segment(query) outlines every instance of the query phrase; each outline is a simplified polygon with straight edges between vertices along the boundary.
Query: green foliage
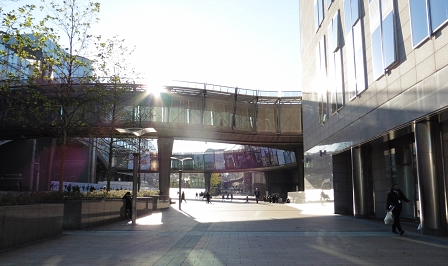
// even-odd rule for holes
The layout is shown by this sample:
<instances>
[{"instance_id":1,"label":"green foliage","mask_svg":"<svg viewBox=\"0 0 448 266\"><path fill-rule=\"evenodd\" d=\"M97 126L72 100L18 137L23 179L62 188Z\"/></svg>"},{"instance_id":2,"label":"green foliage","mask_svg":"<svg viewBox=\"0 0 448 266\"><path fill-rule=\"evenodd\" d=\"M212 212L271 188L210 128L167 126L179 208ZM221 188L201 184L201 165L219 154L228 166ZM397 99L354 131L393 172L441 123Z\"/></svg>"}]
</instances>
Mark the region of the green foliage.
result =
<instances>
[{"instance_id":1,"label":"green foliage","mask_svg":"<svg viewBox=\"0 0 448 266\"><path fill-rule=\"evenodd\" d=\"M104 132L106 145L101 145L104 154L109 153L108 171L110 172L112 155L115 151L116 133L115 127L117 122L132 123L137 120L135 108L131 110L121 107L128 100L129 92L135 90L135 82L131 79L122 77L137 77L137 72L127 62L133 50L126 47L123 39L117 37L104 41L98 36L91 35L91 25L99 21L100 4L96 2L72 0L58 1L41 1L43 6L27 5L5 13L0 12L0 80L0 97L2 101L0 123L8 122L19 128L32 128L38 136L43 131L57 137L60 150L60 166L59 178L61 193L64 177L66 149L68 141L83 132L91 130L90 125L96 125L100 127L103 122L109 124L110 132ZM46 16L37 22L38 12ZM140 119L145 112L138 112Z\"/></svg>"},{"instance_id":2,"label":"green foliage","mask_svg":"<svg viewBox=\"0 0 448 266\"><path fill-rule=\"evenodd\" d=\"M220 184L222 179L219 173L213 173L211 174L210 185L212 187L218 187Z\"/></svg>"},{"instance_id":3,"label":"green foliage","mask_svg":"<svg viewBox=\"0 0 448 266\"><path fill-rule=\"evenodd\" d=\"M54 201L71 200L87 200L110 199L121 199L127 191L122 190L118 191L110 191L108 192L104 191L82 192L9 192L5 194L0 194L0 206L26 205L40 203L46 203ZM160 191L140 191L137 193L137 197L149 197L158 195Z\"/></svg>"}]
</instances>

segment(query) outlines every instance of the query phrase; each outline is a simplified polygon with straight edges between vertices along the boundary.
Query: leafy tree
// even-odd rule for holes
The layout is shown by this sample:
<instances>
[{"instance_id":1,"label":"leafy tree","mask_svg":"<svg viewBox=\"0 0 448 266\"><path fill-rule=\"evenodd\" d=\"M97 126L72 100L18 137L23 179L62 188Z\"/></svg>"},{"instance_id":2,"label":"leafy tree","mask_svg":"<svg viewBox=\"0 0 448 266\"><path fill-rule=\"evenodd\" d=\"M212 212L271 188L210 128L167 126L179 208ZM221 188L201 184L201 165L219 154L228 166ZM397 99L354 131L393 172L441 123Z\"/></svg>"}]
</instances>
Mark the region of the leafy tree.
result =
<instances>
[{"instance_id":1,"label":"leafy tree","mask_svg":"<svg viewBox=\"0 0 448 266\"><path fill-rule=\"evenodd\" d=\"M215 187L215 188L219 186L222 180L222 178L220 174L218 173L213 173L211 174L210 185L211 187Z\"/></svg>"},{"instance_id":2,"label":"leafy tree","mask_svg":"<svg viewBox=\"0 0 448 266\"><path fill-rule=\"evenodd\" d=\"M134 80L126 77L133 77L137 76L135 69L126 61L132 54L134 50L129 48L124 44L124 40L116 36L105 41L100 41L96 42L96 58L94 66L98 76L100 77L101 82L107 86L107 95L101 99L102 114L106 114L102 117L107 117L107 121L99 121L107 124L107 132L105 132L106 138L101 138L96 141L96 146L108 159L107 186L107 191L109 191L112 171L113 155L117 153L129 152L129 150L119 143L130 143L135 141L131 139L126 139L120 138L119 134L115 127L119 123L133 120L132 116L128 115L133 112L127 108L125 103L129 101L134 95L130 94L136 87Z\"/></svg>"},{"instance_id":3,"label":"leafy tree","mask_svg":"<svg viewBox=\"0 0 448 266\"><path fill-rule=\"evenodd\" d=\"M89 34L90 25L98 21L97 16L100 10L100 4L75 0L68 0L61 3L50 2L46 7L40 7L40 11L46 10L47 14L42 20L36 23L34 18L36 6L29 5L3 15L2 26L7 29L4 33L2 42L11 48L19 59L28 61L31 67L25 69L28 83L25 94L37 95L33 104L44 108L35 112L40 115L51 114L51 116L45 116L46 119L52 119L49 127L57 137L61 157L59 179L59 188L62 192L63 186L67 142L70 137L75 135L98 117L93 115L96 107L96 103L103 95L92 67L92 62L88 58L92 40L100 38ZM22 71L15 71L14 77L23 77ZM10 81L12 75L8 75Z\"/></svg>"},{"instance_id":4,"label":"leafy tree","mask_svg":"<svg viewBox=\"0 0 448 266\"><path fill-rule=\"evenodd\" d=\"M51 2L47 5L48 15L44 18L47 22L56 27L57 31L50 31L45 27L39 27L50 39L54 45L44 47L48 52L48 56L44 58L44 65L49 69L42 78L48 82L44 88L49 93L47 106L57 113L58 117L52 124L58 138L61 160L60 159L59 188L62 192L64 176L67 142L70 137L76 135L79 130L86 127L96 119L94 114L96 103L102 96L103 91L97 83L97 79L92 67L92 62L88 59L91 49L92 41L100 39L89 34L91 24L98 21L97 17L100 10L100 3L86 2L75 0L66 0L61 3Z\"/></svg>"},{"instance_id":5,"label":"leafy tree","mask_svg":"<svg viewBox=\"0 0 448 266\"><path fill-rule=\"evenodd\" d=\"M2 15L0 52L1 76L5 81L0 83L2 124L8 119L21 127L40 126L45 121L50 121L49 127L44 130L51 130L57 136L60 156L59 188L62 192L63 186L66 153L68 140L89 128L91 124L108 124L109 131L102 133L108 137L95 141L104 154L108 154L108 191L110 187L110 177L113 154L123 149L117 143L117 132L114 125L118 122L134 126L136 121L141 120L144 112L136 112L140 109L134 105L130 109L124 104L131 96L130 92L137 89L132 79L122 78L128 76L136 76L135 70L125 61L133 51L124 45L124 41L116 37L103 42L100 36L89 35L91 25L97 22L101 4L77 0L68 0L61 3L52 2L39 8L39 12L47 12L40 22L35 19L38 8L34 5L27 5ZM26 79L26 87L22 81ZM14 116L6 116L13 112ZM108 117L105 122L104 117Z\"/></svg>"},{"instance_id":6,"label":"leafy tree","mask_svg":"<svg viewBox=\"0 0 448 266\"><path fill-rule=\"evenodd\" d=\"M39 29L35 26L34 20L32 15L36 8L36 5L27 5L7 13L1 13L0 35L0 86L1 108L2 113L1 118L1 122L2 126L12 123L19 128L28 128L37 125L42 120L45 108L45 98L33 84L41 75L44 70L43 63L43 58L44 54L42 48L49 40L47 36L41 33ZM44 20L39 22L42 29L49 30L43 26L45 22Z\"/></svg>"}]
</instances>

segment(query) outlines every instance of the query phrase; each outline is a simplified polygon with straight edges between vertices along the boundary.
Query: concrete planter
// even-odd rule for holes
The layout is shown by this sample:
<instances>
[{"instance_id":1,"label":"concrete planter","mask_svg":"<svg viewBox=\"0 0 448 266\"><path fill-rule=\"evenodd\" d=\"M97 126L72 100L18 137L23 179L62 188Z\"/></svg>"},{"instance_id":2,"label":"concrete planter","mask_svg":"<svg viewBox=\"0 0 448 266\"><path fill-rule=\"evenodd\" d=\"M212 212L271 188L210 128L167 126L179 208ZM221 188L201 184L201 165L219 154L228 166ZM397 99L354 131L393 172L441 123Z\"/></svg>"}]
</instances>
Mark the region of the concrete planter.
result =
<instances>
[{"instance_id":1,"label":"concrete planter","mask_svg":"<svg viewBox=\"0 0 448 266\"><path fill-rule=\"evenodd\" d=\"M96 200L70 200L64 201L64 211L63 230L77 230L100 225L120 220L125 218L125 202L121 199L100 199ZM137 200L137 216L139 217L151 213L151 211L159 209L158 206L163 207L163 204L158 204L157 197L139 197Z\"/></svg>"},{"instance_id":2,"label":"concrete planter","mask_svg":"<svg viewBox=\"0 0 448 266\"><path fill-rule=\"evenodd\" d=\"M36 204L34 205L21 205L0 207L0 250L5 250L23 245L51 237L61 235L63 231L63 222L64 204Z\"/></svg>"}]
</instances>

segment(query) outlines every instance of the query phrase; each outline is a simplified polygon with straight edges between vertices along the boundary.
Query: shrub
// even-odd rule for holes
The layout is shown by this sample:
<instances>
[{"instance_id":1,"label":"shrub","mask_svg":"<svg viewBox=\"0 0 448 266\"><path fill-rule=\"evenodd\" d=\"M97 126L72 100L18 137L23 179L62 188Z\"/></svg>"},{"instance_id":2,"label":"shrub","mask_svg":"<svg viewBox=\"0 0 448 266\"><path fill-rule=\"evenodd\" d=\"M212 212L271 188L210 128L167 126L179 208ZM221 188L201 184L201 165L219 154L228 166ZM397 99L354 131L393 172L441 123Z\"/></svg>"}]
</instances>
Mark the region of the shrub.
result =
<instances>
[{"instance_id":1,"label":"shrub","mask_svg":"<svg viewBox=\"0 0 448 266\"><path fill-rule=\"evenodd\" d=\"M58 192L54 191L48 192L9 192L5 194L0 194L0 206L23 205L27 205L31 204L51 201L70 200L77 200L84 199L82 200L105 199L121 199L127 191L123 190L118 191L110 191L76 192ZM146 197L158 195L159 191L139 191L137 194L138 197Z\"/></svg>"}]
</instances>

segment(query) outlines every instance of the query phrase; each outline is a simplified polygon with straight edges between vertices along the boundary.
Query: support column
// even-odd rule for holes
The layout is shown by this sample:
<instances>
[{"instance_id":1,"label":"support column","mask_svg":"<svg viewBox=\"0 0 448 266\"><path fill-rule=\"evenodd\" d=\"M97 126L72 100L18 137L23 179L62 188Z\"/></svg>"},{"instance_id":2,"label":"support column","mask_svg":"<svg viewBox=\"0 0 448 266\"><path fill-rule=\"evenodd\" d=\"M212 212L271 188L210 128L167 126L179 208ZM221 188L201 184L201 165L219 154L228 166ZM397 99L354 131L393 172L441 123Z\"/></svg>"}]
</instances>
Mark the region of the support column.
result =
<instances>
[{"instance_id":1,"label":"support column","mask_svg":"<svg viewBox=\"0 0 448 266\"><path fill-rule=\"evenodd\" d=\"M137 213L137 196L138 184L137 180L138 176L138 167L140 159L140 154L138 153L133 153L133 177L132 196L132 213L131 217L132 221L132 225L136 225Z\"/></svg>"},{"instance_id":2,"label":"support column","mask_svg":"<svg viewBox=\"0 0 448 266\"><path fill-rule=\"evenodd\" d=\"M442 201L441 197L445 188L441 168L441 155L437 125L435 121L425 121L414 124L414 130L416 153L416 157L417 175L419 188L420 210L420 217L422 228L422 233L432 235L446 235L446 216L444 215Z\"/></svg>"},{"instance_id":3,"label":"support column","mask_svg":"<svg viewBox=\"0 0 448 266\"><path fill-rule=\"evenodd\" d=\"M172 151L174 140L173 138L158 138L157 142L158 146L158 150L159 172L159 188L161 195L165 196L169 196L170 181L171 161Z\"/></svg>"},{"instance_id":4,"label":"support column","mask_svg":"<svg viewBox=\"0 0 448 266\"><path fill-rule=\"evenodd\" d=\"M354 217L359 218L368 217L369 213L368 204L368 199L369 197L367 193L368 191L368 187L367 176L365 176L365 171L362 158L362 148L352 148L351 154L352 160L352 175L353 197L353 207Z\"/></svg>"},{"instance_id":5,"label":"support column","mask_svg":"<svg viewBox=\"0 0 448 266\"><path fill-rule=\"evenodd\" d=\"M205 186L205 190L209 192L210 192L210 186L211 174L210 172L206 172L205 174L204 172Z\"/></svg>"},{"instance_id":6,"label":"support column","mask_svg":"<svg viewBox=\"0 0 448 266\"><path fill-rule=\"evenodd\" d=\"M303 146L302 146L295 149L296 160L297 162L298 180L298 190L296 191L304 191L304 157Z\"/></svg>"}]
</instances>

